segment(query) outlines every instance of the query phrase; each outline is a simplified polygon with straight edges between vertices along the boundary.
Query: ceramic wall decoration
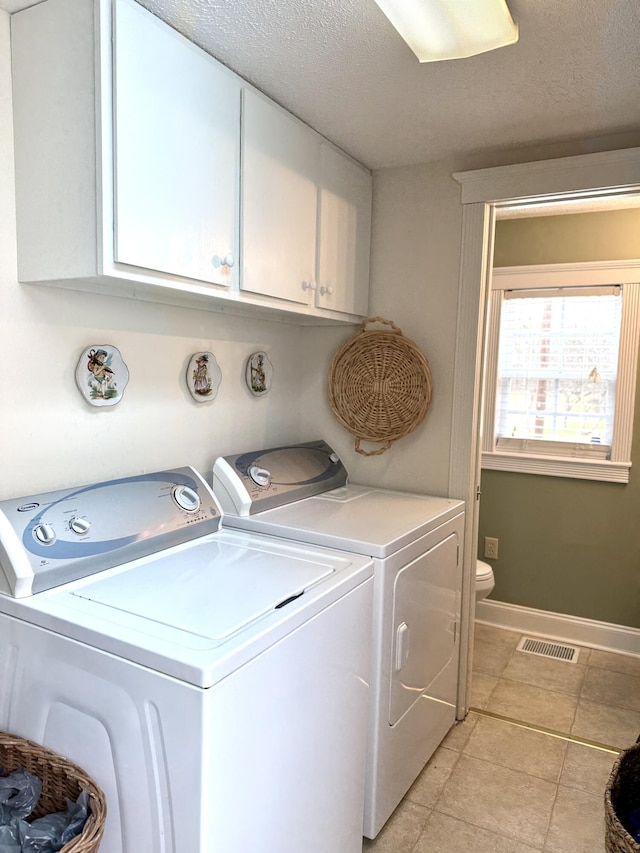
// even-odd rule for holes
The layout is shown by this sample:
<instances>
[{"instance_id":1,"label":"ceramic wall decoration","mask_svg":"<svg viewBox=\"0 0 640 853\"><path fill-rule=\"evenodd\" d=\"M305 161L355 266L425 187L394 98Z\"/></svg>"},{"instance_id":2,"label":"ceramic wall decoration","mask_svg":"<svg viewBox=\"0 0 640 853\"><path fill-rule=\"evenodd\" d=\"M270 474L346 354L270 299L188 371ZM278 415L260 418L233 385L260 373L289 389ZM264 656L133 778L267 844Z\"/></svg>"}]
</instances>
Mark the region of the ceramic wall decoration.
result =
<instances>
[{"instance_id":1,"label":"ceramic wall decoration","mask_svg":"<svg viewBox=\"0 0 640 853\"><path fill-rule=\"evenodd\" d=\"M259 351L249 356L246 368L246 382L249 389L254 396L262 396L270 391L273 374L273 367L265 352Z\"/></svg>"},{"instance_id":2,"label":"ceramic wall decoration","mask_svg":"<svg viewBox=\"0 0 640 853\"><path fill-rule=\"evenodd\" d=\"M87 402L94 406L112 406L120 402L129 379L129 372L118 349L110 345L93 345L84 350L79 360L76 370L76 382L80 391Z\"/></svg>"},{"instance_id":3,"label":"ceramic wall decoration","mask_svg":"<svg viewBox=\"0 0 640 853\"><path fill-rule=\"evenodd\" d=\"M214 355L210 352L198 352L193 355L189 362L186 375L187 385L192 396L197 402L204 402L212 400L216 397L222 376L221 371Z\"/></svg>"}]
</instances>

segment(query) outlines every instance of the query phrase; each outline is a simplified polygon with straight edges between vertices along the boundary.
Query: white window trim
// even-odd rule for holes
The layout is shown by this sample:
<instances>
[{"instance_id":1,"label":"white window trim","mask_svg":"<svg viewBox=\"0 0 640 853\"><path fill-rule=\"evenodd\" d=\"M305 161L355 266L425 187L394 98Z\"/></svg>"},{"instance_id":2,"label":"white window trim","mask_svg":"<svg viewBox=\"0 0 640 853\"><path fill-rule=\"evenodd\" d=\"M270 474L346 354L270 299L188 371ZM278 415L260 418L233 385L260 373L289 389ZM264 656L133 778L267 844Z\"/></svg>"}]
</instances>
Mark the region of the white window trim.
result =
<instances>
[{"instance_id":1,"label":"white window trim","mask_svg":"<svg viewBox=\"0 0 640 853\"><path fill-rule=\"evenodd\" d=\"M482 468L487 469L624 483L629 481L639 340L640 318L640 261L559 264L494 268L492 275L490 307L487 335L484 406L482 425ZM613 439L610 460L504 451L495 449L494 433L500 316L504 290L609 285L619 284L624 286Z\"/></svg>"}]
</instances>

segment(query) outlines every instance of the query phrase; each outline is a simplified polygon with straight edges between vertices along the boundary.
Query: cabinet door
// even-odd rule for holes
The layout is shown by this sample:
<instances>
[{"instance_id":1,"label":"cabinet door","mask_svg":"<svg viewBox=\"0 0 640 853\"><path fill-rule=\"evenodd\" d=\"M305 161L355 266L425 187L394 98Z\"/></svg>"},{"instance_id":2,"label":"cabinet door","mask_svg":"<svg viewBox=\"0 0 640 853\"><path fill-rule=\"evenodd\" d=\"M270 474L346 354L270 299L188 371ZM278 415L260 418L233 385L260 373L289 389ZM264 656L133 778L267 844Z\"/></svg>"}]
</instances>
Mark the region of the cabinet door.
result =
<instances>
[{"instance_id":1,"label":"cabinet door","mask_svg":"<svg viewBox=\"0 0 640 853\"><path fill-rule=\"evenodd\" d=\"M321 167L318 269L316 298L318 307L327 308L343 312L366 315L368 308L369 276L369 259L372 193L370 173L328 145L322 144L321 149Z\"/></svg>"},{"instance_id":2,"label":"cabinet door","mask_svg":"<svg viewBox=\"0 0 640 853\"><path fill-rule=\"evenodd\" d=\"M237 268L238 232L240 105L240 83L211 57L131 0L117 0L115 8L114 81L115 261L216 284L232 285Z\"/></svg>"},{"instance_id":3,"label":"cabinet door","mask_svg":"<svg viewBox=\"0 0 640 853\"><path fill-rule=\"evenodd\" d=\"M243 93L242 180L242 289L305 304L312 302L312 290L315 284L318 163L319 159L319 143L316 135L278 107L253 91L246 88Z\"/></svg>"}]
</instances>

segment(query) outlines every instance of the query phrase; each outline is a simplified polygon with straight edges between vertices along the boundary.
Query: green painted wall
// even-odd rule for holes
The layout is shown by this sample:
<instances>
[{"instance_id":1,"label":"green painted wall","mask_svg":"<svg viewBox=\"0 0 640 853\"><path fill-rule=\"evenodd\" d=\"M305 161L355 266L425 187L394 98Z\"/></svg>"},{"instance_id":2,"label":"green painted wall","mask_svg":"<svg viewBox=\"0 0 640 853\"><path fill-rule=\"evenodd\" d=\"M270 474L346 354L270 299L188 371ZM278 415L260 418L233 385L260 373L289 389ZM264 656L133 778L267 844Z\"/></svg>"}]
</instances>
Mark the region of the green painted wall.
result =
<instances>
[{"instance_id":1,"label":"green painted wall","mask_svg":"<svg viewBox=\"0 0 640 853\"><path fill-rule=\"evenodd\" d=\"M640 387L636 399L630 482L625 485L487 470L482 472L482 494L479 523L479 557L483 559L484 536L499 538L499 560L486 560L493 566L497 584L491 597L500 601L633 627L640 628ZM640 210L553 217L501 221L496 228L496 259L499 246L502 265L509 265L640 258ZM595 252L593 222L598 218L598 245L608 232L617 255L603 255L601 247ZM619 213L633 214L625 217L624 242L621 237ZM549 254L540 235L549 233Z\"/></svg>"},{"instance_id":2,"label":"green painted wall","mask_svg":"<svg viewBox=\"0 0 640 853\"><path fill-rule=\"evenodd\" d=\"M627 260L640 258L640 208L613 211L558 215L523 219L502 220L497 223L494 256L494 266L510 266L549 263L567 263L575 261Z\"/></svg>"}]
</instances>

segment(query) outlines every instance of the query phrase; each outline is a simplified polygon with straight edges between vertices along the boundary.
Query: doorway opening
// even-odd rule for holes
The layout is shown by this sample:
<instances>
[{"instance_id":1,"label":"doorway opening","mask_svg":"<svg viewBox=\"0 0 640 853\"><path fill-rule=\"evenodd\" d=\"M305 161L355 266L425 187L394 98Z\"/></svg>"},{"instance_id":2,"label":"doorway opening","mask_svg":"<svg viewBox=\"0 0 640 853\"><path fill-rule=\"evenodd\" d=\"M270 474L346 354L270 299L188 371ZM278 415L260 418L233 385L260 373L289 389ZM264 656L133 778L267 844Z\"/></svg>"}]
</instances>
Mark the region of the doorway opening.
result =
<instances>
[{"instance_id":1,"label":"doorway opening","mask_svg":"<svg viewBox=\"0 0 640 853\"><path fill-rule=\"evenodd\" d=\"M461 635L462 650L458 696L458 718L463 719L469 706L475 604L474 585L479 523L479 507L481 488L482 381L486 349L486 322L493 263L496 221L502 217L539 215L540 211L599 210L637 203L640 192L640 150L638 148L454 174L462 189L463 218L452 434L452 452L449 482L451 496L465 499L467 508L465 562Z\"/></svg>"}]
</instances>

